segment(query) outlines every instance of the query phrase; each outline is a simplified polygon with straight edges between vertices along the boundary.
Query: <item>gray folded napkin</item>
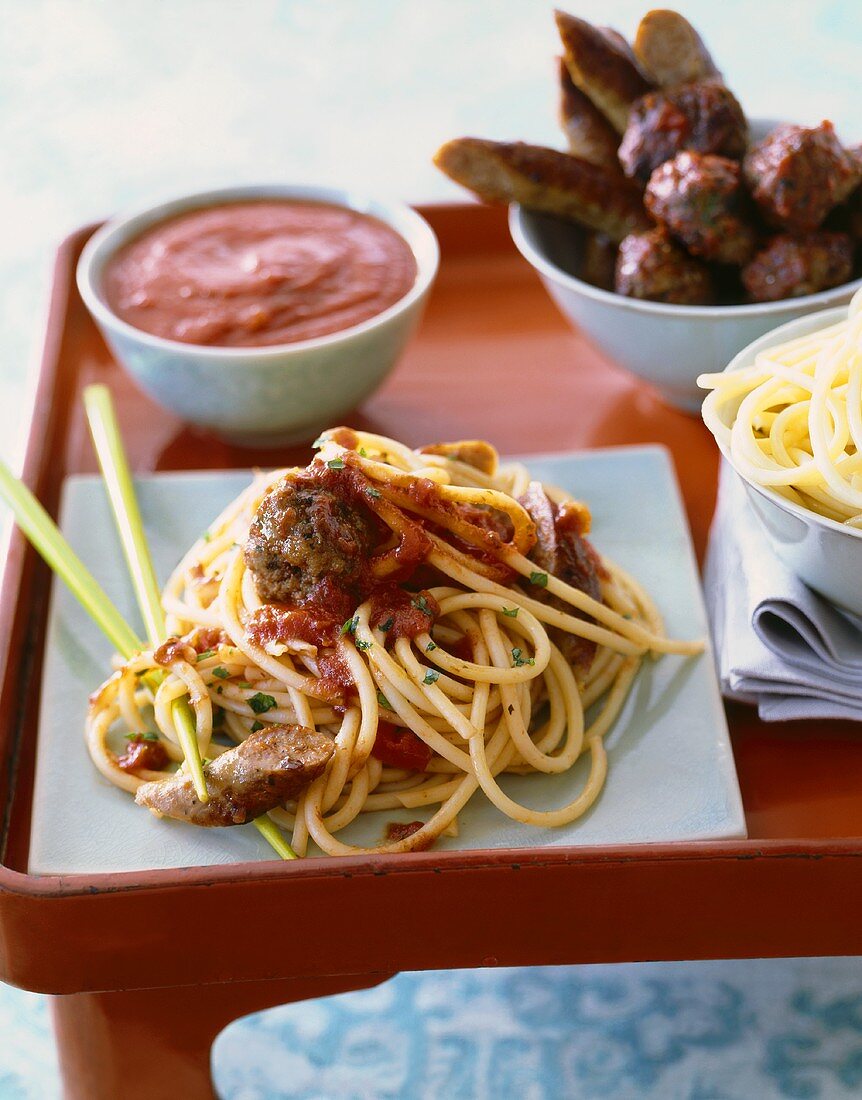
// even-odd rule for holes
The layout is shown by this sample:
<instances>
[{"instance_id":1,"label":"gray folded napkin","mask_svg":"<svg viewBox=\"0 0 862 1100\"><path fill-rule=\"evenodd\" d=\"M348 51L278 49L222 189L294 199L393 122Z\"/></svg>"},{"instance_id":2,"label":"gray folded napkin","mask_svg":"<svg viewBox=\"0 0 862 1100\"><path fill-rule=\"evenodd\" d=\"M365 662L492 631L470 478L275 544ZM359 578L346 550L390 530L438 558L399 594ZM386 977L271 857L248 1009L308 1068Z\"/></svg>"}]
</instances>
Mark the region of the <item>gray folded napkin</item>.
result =
<instances>
[{"instance_id":1,"label":"gray folded napkin","mask_svg":"<svg viewBox=\"0 0 862 1100\"><path fill-rule=\"evenodd\" d=\"M704 584L722 690L726 697L756 704L762 721L845 718L862 720L862 621L842 612L805 586L775 555L749 503L742 482L726 462L722 462L717 507L711 530L704 574Z\"/></svg>"}]
</instances>

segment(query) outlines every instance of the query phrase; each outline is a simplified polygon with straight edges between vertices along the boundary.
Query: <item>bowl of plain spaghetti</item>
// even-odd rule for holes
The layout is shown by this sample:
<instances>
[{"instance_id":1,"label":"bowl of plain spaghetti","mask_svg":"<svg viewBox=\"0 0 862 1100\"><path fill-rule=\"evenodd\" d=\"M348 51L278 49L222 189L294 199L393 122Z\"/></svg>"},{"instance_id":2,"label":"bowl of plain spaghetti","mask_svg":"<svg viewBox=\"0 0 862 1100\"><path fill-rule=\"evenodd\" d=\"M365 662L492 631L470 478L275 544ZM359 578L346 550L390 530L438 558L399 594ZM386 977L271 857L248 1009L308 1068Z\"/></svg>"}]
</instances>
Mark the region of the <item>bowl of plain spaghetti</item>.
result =
<instances>
[{"instance_id":1,"label":"bowl of plain spaghetti","mask_svg":"<svg viewBox=\"0 0 862 1100\"><path fill-rule=\"evenodd\" d=\"M848 308L830 309L789 323L747 346L721 374L702 375L697 382L711 391L703 403L703 417L723 453L746 486L749 499L779 558L811 588L846 610L862 615L862 421L862 292L857 292Z\"/></svg>"}]
</instances>

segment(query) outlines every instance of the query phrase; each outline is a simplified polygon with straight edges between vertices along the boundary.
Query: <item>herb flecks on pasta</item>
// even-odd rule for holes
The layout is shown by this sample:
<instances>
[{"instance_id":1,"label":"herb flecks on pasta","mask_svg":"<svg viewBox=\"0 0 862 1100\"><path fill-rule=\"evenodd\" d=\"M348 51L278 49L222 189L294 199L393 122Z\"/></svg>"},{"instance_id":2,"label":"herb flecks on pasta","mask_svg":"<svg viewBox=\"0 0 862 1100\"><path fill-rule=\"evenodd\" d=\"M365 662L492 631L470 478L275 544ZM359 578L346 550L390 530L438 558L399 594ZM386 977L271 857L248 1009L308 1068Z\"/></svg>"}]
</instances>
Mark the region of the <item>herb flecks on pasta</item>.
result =
<instances>
[{"instance_id":1,"label":"herb flecks on pasta","mask_svg":"<svg viewBox=\"0 0 862 1100\"><path fill-rule=\"evenodd\" d=\"M442 835L458 835L458 815L472 798L484 795L503 815L536 827L563 826L582 816L603 790L608 764L603 736L612 728L645 654L700 652L701 643L670 641L648 593L589 542L589 509L557 488L533 481L524 466L501 465L491 445L475 440L413 450L391 439L341 428L323 433L310 466L261 475L210 526L175 569L162 595L171 641L126 660L93 696L87 724L88 749L102 774L156 812L201 825L239 824L250 813L268 812L300 856L316 848L332 856L367 851L349 840L351 823L367 813L383 812L378 852L421 851ZM501 776L568 772L583 757L589 764L570 802L552 809L534 810L511 799ZM211 798L205 815L177 763L181 758L169 704L179 695L189 695ZM129 733L160 752L119 755ZM384 815L406 810L422 820L387 830ZM163 674L154 695L146 674L155 668Z\"/></svg>"}]
</instances>

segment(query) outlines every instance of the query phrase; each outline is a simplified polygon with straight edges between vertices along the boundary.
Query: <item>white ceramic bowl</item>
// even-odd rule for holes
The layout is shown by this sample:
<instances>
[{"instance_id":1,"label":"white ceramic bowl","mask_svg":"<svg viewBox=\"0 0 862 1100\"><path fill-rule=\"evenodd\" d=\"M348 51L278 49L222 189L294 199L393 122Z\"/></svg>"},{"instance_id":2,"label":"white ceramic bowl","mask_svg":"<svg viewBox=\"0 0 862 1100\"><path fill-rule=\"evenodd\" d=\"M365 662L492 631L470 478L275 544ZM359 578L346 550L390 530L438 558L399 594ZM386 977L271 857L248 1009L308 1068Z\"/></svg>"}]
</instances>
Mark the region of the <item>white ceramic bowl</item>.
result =
<instances>
[{"instance_id":1,"label":"white ceramic bowl","mask_svg":"<svg viewBox=\"0 0 862 1100\"><path fill-rule=\"evenodd\" d=\"M787 500L768 488L760 486L736 471L743 482L750 502L775 552L784 564L814 590L841 608L862 616L862 530L847 527ZM785 324L755 341L739 353L727 367L726 371L735 371L752 365L759 352L774 345L803 336L846 318L846 309L838 308L819 312ZM719 444L726 459L733 465L729 452Z\"/></svg>"},{"instance_id":2,"label":"white ceramic bowl","mask_svg":"<svg viewBox=\"0 0 862 1100\"><path fill-rule=\"evenodd\" d=\"M705 307L671 305L634 299L599 289L572 274L580 270L585 232L577 226L554 217L512 205L508 222L515 245L538 273L544 285L565 316L603 352L635 374L653 384L667 403L689 412L698 413L703 398L695 383L700 373L720 371L744 346L781 324L825 308L849 302L862 279L811 295L777 302ZM755 119L749 121L753 140L759 140L778 124L777 120Z\"/></svg>"},{"instance_id":3,"label":"white ceramic bowl","mask_svg":"<svg viewBox=\"0 0 862 1100\"><path fill-rule=\"evenodd\" d=\"M306 440L344 416L378 387L395 363L417 325L438 267L439 249L433 230L419 214L403 204L380 202L337 189L308 186L266 185L227 188L184 196L110 221L95 233L84 248L77 270L78 290L116 358L151 397L183 419L239 443L255 445ZM386 311L343 331L305 341L258 347L224 348L187 344L147 334L117 317L104 301L101 286L104 267L118 249L153 225L188 210L234 201L276 198L330 203L373 216L393 227L410 245L417 263L417 279L410 291Z\"/></svg>"}]
</instances>

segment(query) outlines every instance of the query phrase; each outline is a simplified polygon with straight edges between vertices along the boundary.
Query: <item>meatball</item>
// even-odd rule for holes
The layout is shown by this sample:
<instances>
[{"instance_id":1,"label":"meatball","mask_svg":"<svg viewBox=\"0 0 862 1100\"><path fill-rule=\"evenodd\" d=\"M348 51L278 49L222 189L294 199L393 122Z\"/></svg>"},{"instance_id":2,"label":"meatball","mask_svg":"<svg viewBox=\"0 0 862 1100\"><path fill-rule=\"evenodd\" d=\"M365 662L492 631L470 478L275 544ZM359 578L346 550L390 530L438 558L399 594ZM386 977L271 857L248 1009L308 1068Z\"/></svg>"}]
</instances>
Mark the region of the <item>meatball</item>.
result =
<instances>
[{"instance_id":1,"label":"meatball","mask_svg":"<svg viewBox=\"0 0 862 1100\"><path fill-rule=\"evenodd\" d=\"M743 166L745 179L764 218L775 227L795 233L806 233L818 228L831 210L851 194L862 178L862 165L841 146L830 122L825 121L818 127L810 128L789 124L779 126L747 153Z\"/></svg>"},{"instance_id":2,"label":"meatball","mask_svg":"<svg viewBox=\"0 0 862 1100\"><path fill-rule=\"evenodd\" d=\"M745 217L745 197L741 189L740 168L737 162L718 156L693 152L681 152L673 159L655 169L645 190L645 205L650 214L687 248L690 253L708 260L729 264L742 264L752 257L756 244L756 233Z\"/></svg>"},{"instance_id":3,"label":"meatball","mask_svg":"<svg viewBox=\"0 0 862 1100\"><path fill-rule=\"evenodd\" d=\"M631 234L621 242L616 267L615 289L618 293L632 297L661 302L692 305L709 304L714 298L710 271L702 262L689 256L675 243L664 229L657 228L643 233Z\"/></svg>"},{"instance_id":4,"label":"meatball","mask_svg":"<svg viewBox=\"0 0 862 1100\"><path fill-rule=\"evenodd\" d=\"M628 124L619 149L619 159L627 176L646 182L655 168L685 149L741 160L747 144L747 124L741 106L729 90L717 80L707 80L649 93L634 103L629 114Z\"/></svg>"},{"instance_id":5,"label":"meatball","mask_svg":"<svg viewBox=\"0 0 862 1100\"><path fill-rule=\"evenodd\" d=\"M818 231L796 238L787 235L776 235L742 270L742 280L750 299L754 301L774 301L813 293L849 281L852 272L853 248L849 236L843 233Z\"/></svg>"},{"instance_id":6,"label":"meatball","mask_svg":"<svg viewBox=\"0 0 862 1100\"><path fill-rule=\"evenodd\" d=\"M862 144L846 148L847 155L855 166L860 178L860 183L850 194L847 199L832 210L823 224L823 228L834 231L848 233L855 244L862 242Z\"/></svg>"},{"instance_id":7,"label":"meatball","mask_svg":"<svg viewBox=\"0 0 862 1100\"><path fill-rule=\"evenodd\" d=\"M245 549L245 563L254 576L257 593L262 600L302 605L312 602L325 602L334 615L339 615L343 605L351 610L361 593L363 567L375 545L377 531L373 514L359 501L359 494L353 489L349 469L324 469L289 475L271 490L261 503L251 525Z\"/></svg>"}]
</instances>

